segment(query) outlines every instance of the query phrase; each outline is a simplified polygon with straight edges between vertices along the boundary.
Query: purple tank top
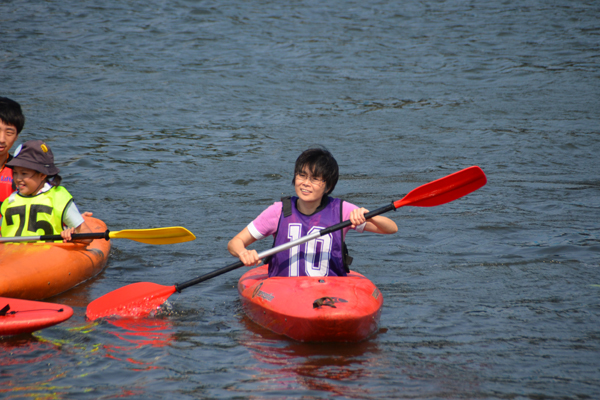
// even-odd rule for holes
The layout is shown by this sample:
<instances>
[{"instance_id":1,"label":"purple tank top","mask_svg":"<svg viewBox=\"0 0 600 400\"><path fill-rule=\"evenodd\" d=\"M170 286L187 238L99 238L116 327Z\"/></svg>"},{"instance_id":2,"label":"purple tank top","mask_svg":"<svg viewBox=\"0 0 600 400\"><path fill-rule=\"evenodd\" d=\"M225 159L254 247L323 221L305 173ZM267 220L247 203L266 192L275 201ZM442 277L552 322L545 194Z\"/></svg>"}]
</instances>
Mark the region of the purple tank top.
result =
<instances>
[{"instance_id":1,"label":"purple tank top","mask_svg":"<svg viewBox=\"0 0 600 400\"><path fill-rule=\"evenodd\" d=\"M338 230L285 251L274 254L269 263L269 276L347 276L343 265L342 230ZM274 243L274 247L297 239L341 222L341 211L342 203L340 199L327 197L329 203L320 210L309 216L300 213L296 207L297 197L291 197L291 215L287 216L282 212Z\"/></svg>"}]
</instances>

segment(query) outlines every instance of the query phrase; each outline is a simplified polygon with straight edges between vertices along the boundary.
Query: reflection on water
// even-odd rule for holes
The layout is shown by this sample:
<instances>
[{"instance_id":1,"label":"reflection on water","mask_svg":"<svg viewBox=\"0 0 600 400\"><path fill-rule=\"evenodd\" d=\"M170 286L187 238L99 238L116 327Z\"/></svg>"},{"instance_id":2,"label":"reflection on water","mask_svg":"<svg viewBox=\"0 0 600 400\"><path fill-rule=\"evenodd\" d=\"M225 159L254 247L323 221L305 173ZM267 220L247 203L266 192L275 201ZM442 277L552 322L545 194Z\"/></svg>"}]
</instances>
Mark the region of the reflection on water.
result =
<instances>
[{"instance_id":1,"label":"reflection on water","mask_svg":"<svg viewBox=\"0 0 600 400\"><path fill-rule=\"evenodd\" d=\"M113 362L117 362L133 373L163 369L158 364L167 353L148 352L147 348L163 348L169 346L174 339L174 328L170 321L158 318L146 319L129 319L123 318L85 324L69 328L58 326L31 334L13 336L0 338L0 397L8 399L30 397L41 399L63 398L67 393L92 391L93 387L107 378L92 378L103 375ZM129 397L144 394L146 389L116 382L111 390L116 397ZM104 323L112 328L105 331L114 339L107 339L102 343L90 343L92 333ZM22 384L31 381L28 376L31 367L38 370L36 383ZM68 361L73 356L81 361L74 364ZM88 371L82 373L82 368Z\"/></svg>"},{"instance_id":2,"label":"reflection on water","mask_svg":"<svg viewBox=\"0 0 600 400\"><path fill-rule=\"evenodd\" d=\"M375 340L370 339L359 343L346 344L342 343L303 343L294 341L265 329L256 324L245 315L240 318L243 325L246 329L238 338L239 342L249 350L254 358L259 362L253 369L257 372L255 378L260 381L271 384L276 383L282 390L293 386L299 386L309 390L323 391L338 396L359 397L369 395L371 390L362 388L358 385L348 385L348 383L368 379L372 373L371 367L382 356Z\"/></svg>"},{"instance_id":3,"label":"reflection on water","mask_svg":"<svg viewBox=\"0 0 600 400\"><path fill-rule=\"evenodd\" d=\"M254 323L246 316L241 316L240 321L245 329L238 339L241 345L247 348L257 362L252 368L255 372L254 379L263 384L266 390L311 390L328 393L328 397L339 396L347 398L419 398L425 394L433 398L460 398L462 393L479 394L482 374L490 366L473 363L472 355L454 351L452 342L428 342L396 346L396 357L391 357L382 350L381 341L387 334L387 329L383 328L374 336L363 342L351 344L331 343L300 343L276 334ZM442 357L435 352L445 348L450 349ZM394 383L393 388L388 384L391 379Z\"/></svg>"},{"instance_id":4,"label":"reflection on water","mask_svg":"<svg viewBox=\"0 0 600 400\"><path fill-rule=\"evenodd\" d=\"M43 375L33 383L27 378L30 369L25 366L51 365L60 355L60 345L29 334L4 337L0 337L0 398L7 399L30 397L45 399L60 398L66 388L56 385L55 382L68 372L56 370Z\"/></svg>"},{"instance_id":5,"label":"reflection on water","mask_svg":"<svg viewBox=\"0 0 600 400\"><path fill-rule=\"evenodd\" d=\"M29 334L18 335L5 337L0 337L0 366L2 366L2 377L10 376L11 374L9 366L24 364L40 363L53 356L47 351L58 349L58 345L39 339Z\"/></svg>"},{"instance_id":6,"label":"reflection on water","mask_svg":"<svg viewBox=\"0 0 600 400\"><path fill-rule=\"evenodd\" d=\"M120 318L116 319L108 319L108 323L116 328L106 331L121 340L115 344L107 344L103 345L107 357L120 361L125 361L135 365L135 370L147 370L161 368L155 365L157 358L147 361L136 356L136 350L148 346L159 348L170 345L175 338L175 330L172 324L168 319L152 318Z\"/></svg>"},{"instance_id":7,"label":"reflection on water","mask_svg":"<svg viewBox=\"0 0 600 400\"><path fill-rule=\"evenodd\" d=\"M133 344L135 349L144 346L162 347L170 344L174 338L174 328L171 322L167 319L151 318L119 318L117 319L108 319L108 323L120 329L117 330L108 330L108 332L116 336L123 341ZM126 346L120 346L122 349Z\"/></svg>"}]
</instances>

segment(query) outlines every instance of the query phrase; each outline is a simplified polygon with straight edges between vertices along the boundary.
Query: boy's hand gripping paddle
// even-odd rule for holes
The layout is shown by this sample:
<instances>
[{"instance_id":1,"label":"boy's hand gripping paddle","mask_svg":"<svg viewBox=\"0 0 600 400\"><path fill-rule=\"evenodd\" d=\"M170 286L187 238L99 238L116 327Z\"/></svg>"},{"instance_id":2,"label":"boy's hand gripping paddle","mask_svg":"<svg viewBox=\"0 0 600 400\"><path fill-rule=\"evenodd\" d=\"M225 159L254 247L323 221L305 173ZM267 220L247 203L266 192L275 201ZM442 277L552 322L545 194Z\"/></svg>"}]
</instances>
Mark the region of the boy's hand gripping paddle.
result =
<instances>
[{"instance_id":1,"label":"boy's hand gripping paddle","mask_svg":"<svg viewBox=\"0 0 600 400\"><path fill-rule=\"evenodd\" d=\"M239 261L225 267L185 282L171 286L167 286L146 282L134 283L110 292L91 302L87 307L86 315L90 320L110 316L145 316L158 308L174 293L243 266L243 262ZM367 219L404 206L431 207L447 203L462 197L478 189L486 184L487 180L482 170L477 166L472 166L414 189L403 198L364 215ZM347 220L338 224L260 253L257 257L261 259L335 231L351 226L351 222Z\"/></svg>"}]
</instances>

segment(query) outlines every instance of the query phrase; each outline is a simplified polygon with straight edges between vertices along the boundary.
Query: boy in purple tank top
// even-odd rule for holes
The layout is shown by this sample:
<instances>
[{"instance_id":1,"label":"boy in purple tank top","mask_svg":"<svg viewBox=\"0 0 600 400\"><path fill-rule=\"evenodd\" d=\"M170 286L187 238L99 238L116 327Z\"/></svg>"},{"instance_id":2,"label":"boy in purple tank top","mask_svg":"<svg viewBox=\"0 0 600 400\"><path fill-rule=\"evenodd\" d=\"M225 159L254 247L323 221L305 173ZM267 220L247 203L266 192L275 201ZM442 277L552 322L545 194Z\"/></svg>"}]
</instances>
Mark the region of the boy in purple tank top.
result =
<instances>
[{"instance_id":1,"label":"boy in purple tank top","mask_svg":"<svg viewBox=\"0 0 600 400\"><path fill-rule=\"evenodd\" d=\"M269 276L345 276L348 270L348 263L344 253L344 240L346 232L351 229L361 232L365 231L383 234L391 234L397 232L397 225L387 217L376 216L366 221L364 215L368 210L329 196L334 189L339 177L339 169L336 161L329 151L319 148L305 150L296 160L293 183L297 195L272 204L228 243L229 252L240 259L246 266L256 266L259 260L257 251L246 249L249 245L262 238L274 235L274 247L286 243L349 219L353 225L340 231L336 231L274 255L269 261Z\"/></svg>"}]
</instances>

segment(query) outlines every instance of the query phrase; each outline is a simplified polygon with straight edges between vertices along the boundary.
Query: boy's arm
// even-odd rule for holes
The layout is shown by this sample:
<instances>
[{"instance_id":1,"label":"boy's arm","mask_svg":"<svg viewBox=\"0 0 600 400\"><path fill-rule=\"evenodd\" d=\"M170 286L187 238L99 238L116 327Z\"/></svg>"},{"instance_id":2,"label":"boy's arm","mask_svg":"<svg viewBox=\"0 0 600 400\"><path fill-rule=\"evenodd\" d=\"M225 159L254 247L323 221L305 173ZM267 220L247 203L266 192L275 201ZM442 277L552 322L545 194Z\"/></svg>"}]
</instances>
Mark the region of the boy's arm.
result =
<instances>
[{"instance_id":1,"label":"boy's arm","mask_svg":"<svg viewBox=\"0 0 600 400\"><path fill-rule=\"evenodd\" d=\"M233 256L237 257L247 266L251 266L258 265L259 261L257 250L248 250L247 247L256 241L275 233L277 228L282 209L282 202L276 202L265 210L253 221L232 239L228 244L228 250Z\"/></svg>"},{"instance_id":2,"label":"boy's arm","mask_svg":"<svg viewBox=\"0 0 600 400\"><path fill-rule=\"evenodd\" d=\"M358 208L353 210L350 214L350 220L352 224L351 228L355 229L354 228L366 222L364 230L370 232L382 234L391 234L396 233L398 229L396 223L392 220L386 217L380 215L372 217L368 220L365 219L364 215L370 211L364 208Z\"/></svg>"},{"instance_id":3,"label":"boy's arm","mask_svg":"<svg viewBox=\"0 0 600 400\"><path fill-rule=\"evenodd\" d=\"M249 229L246 227L232 239L228 242L228 250L233 256L237 257L247 266L252 266L257 265L259 261L258 254L256 250L248 250L246 247L255 242L256 240L250 233Z\"/></svg>"},{"instance_id":4,"label":"boy's arm","mask_svg":"<svg viewBox=\"0 0 600 400\"><path fill-rule=\"evenodd\" d=\"M68 242L72 241L72 233L90 233L93 231L89 227L85 221L77 227L71 228L67 228L61 232L61 237L63 238L63 242ZM93 239L76 239L77 242L86 243L91 243Z\"/></svg>"},{"instance_id":5,"label":"boy's arm","mask_svg":"<svg viewBox=\"0 0 600 400\"><path fill-rule=\"evenodd\" d=\"M92 231L89 227L85 221L83 217L93 215L89 212L85 212L82 214L80 214L74 202L70 202L64 214L63 219L63 224L67 226L67 228L61 232L61 237L63 238L63 242L67 242L72 241L72 233L91 233ZM82 243L91 243L93 239L78 239L75 241Z\"/></svg>"}]
</instances>

